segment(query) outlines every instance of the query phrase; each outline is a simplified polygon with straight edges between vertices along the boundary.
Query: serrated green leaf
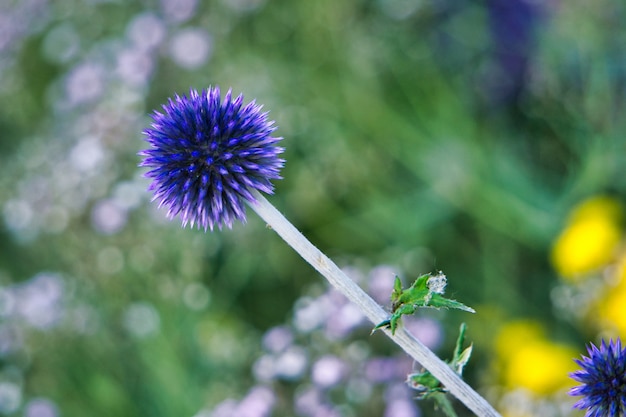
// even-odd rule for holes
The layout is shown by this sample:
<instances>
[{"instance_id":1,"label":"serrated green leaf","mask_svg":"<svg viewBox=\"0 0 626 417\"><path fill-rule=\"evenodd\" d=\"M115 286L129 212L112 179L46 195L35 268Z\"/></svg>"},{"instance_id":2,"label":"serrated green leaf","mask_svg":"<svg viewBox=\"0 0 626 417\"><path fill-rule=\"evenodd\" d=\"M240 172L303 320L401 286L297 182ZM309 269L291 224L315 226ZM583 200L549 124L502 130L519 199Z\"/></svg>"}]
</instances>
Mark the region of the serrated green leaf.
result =
<instances>
[{"instance_id":1,"label":"serrated green leaf","mask_svg":"<svg viewBox=\"0 0 626 417\"><path fill-rule=\"evenodd\" d=\"M412 388L418 391L425 393L433 390L437 390L441 385L439 380L435 377L428 371L423 371L425 372L410 374L408 375L407 382Z\"/></svg>"},{"instance_id":2,"label":"serrated green leaf","mask_svg":"<svg viewBox=\"0 0 626 417\"><path fill-rule=\"evenodd\" d=\"M433 293L430 298L426 307L445 308L457 309L473 313L475 313L474 309L463 304L455 300L448 299L439 294Z\"/></svg>"},{"instance_id":3,"label":"serrated green leaf","mask_svg":"<svg viewBox=\"0 0 626 417\"><path fill-rule=\"evenodd\" d=\"M394 282L393 290L391 295L392 307L392 313L390 318L378 324L372 331L382 328L389 328L394 335L397 327L402 316L414 314L419 307L446 308L457 309L474 313L475 310L455 300L445 298L442 294L445 287L445 276L440 271L435 277L430 274L426 274L419 276L409 288L403 290L400 278L396 276ZM428 283L432 277L435 282L430 289Z\"/></svg>"},{"instance_id":4,"label":"serrated green leaf","mask_svg":"<svg viewBox=\"0 0 626 417\"><path fill-rule=\"evenodd\" d=\"M461 351L462 351L465 338L466 329L467 329L466 323L462 322L459 328L459 336L458 336L456 341L455 348L453 356L453 359L458 357L461 355Z\"/></svg>"}]
</instances>

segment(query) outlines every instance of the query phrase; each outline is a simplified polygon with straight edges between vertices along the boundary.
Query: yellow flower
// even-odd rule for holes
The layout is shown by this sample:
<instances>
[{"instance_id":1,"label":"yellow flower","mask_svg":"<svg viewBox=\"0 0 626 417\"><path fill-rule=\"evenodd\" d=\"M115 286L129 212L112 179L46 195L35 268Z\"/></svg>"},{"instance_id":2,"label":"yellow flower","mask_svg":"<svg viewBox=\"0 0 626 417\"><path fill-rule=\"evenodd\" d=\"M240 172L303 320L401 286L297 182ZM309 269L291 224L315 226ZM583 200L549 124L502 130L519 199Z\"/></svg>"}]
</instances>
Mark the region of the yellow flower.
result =
<instances>
[{"instance_id":1,"label":"yellow flower","mask_svg":"<svg viewBox=\"0 0 626 417\"><path fill-rule=\"evenodd\" d=\"M539 340L525 343L519 346L511 353L508 366L504 373L504 379L507 386L512 387L521 387L539 395L548 395L571 386L571 381L568 374L576 369L574 359L578 352L571 348L564 345L555 344L546 340Z\"/></svg>"},{"instance_id":2,"label":"yellow flower","mask_svg":"<svg viewBox=\"0 0 626 417\"><path fill-rule=\"evenodd\" d=\"M622 215L623 209L619 202L612 198L605 196L598 196L589 199L578 205L571 214L565 228L555 242L552 250L551 259L554 266L558 273L565 278L575 280L610 263L613 259L622 237L621 228Z\"/></svg>"},{"instance_id":3,"label":"yellow flower","mask_svg":"<svg viewBox=\"0 0 626 417\"><path fill-rule=\"evenodd\" d=\"M545 336L545 332L539 323L531 321L517 321L506 324L500 331L496 338L495 344L501 378L505 386L510 389L523 388L537 395L549 395L572 385L568 374L577 368L573 360L579 352L567 346L550 342Z\"/></svg>"},{"instance_id":4,"label":"yellow flower","mask_svg":"<svg viewBox=\"0 0 626 417\"><path fill-rule=\"evenodd\" d=\"M499 331L496 337L495 342L496 355L500 358L508 358L510 353L527 341L532 340L544 339L544 331L540 324L537 322L529 320L518 320L516 321L507 322Z\"/></svg>"}]
</instances>

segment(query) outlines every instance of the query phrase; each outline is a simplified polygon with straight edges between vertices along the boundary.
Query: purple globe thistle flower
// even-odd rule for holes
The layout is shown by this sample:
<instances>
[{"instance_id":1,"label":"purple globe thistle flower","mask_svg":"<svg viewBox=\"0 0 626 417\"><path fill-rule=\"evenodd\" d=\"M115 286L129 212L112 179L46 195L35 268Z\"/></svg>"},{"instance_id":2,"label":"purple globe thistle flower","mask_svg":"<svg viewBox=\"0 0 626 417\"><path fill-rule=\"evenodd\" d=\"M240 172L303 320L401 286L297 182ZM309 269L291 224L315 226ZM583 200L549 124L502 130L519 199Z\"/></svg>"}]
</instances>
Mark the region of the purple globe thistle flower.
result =
<instances>
[{"instance_id":1,"label":"purple globe thistle flower","mask_svg":"<svg viewBox=\"0 0 626 417\"><path fill-rule=\"evenodd\" d=\"M569 393L573 396L584 396L573 406L586 411L585 417L626 417L626 348L622 349L619 337L614 343L612 339L607 346L603 339L600 349L591 343L588 347L589 358L583 355L581 360L574 360L583 368L570 374L573 379L584 384L571 389Z\"/></svg>"},{"instance_id":2,"label":"purple globe thistle flower","mask_svg":"<svg viewBox=\"0 0 626 417\"><path fill-rule=\"evenodd\" d=\"M279 172L285 162L279 156L285 149L275 145L283 138L271 136L276 128L273 121L268 121L267 112L262 112L262 107L253 101L244 106L242 94L233 99L230 89L222 100L218 86L199 92L191 90L188 96L176 96L163 106L163 113L155 111L152 115L153 121L152 126L143 132L151 148L138 153L144 158L140 165L151 168L145 175L153 180L149 189L154 192L153 201L158 199L159 205L168 207L168 218L180 215L183 226L189 225L212 230L215 225L232 227L234 219L245 222L245 202L256 202L251 190L273 193L272 179L281 179Z\"/></svg>"}]
</instances>

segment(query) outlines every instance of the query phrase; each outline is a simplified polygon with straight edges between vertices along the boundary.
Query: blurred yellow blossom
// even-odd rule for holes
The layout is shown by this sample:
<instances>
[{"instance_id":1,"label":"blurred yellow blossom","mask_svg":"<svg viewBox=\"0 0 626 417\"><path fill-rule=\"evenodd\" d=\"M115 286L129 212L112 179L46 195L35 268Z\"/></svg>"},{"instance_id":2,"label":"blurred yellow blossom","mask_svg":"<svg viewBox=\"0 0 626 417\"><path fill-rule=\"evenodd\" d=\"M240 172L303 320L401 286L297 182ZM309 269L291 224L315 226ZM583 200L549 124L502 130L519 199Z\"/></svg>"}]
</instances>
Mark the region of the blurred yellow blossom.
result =
<instances>
[{"instance_id":1,"label":"blurred yellow blossom","mask_svg":"<svg viewBox=\"0 0 626 417\"><path fill-rule=\"evenodd\" d=\"M545 332L539 323L528 321L518 321L505 324L496 337L496 350L499 372L505 386L509 389L523 388L537 395L551 395L572 385L568 374L575 370L576 366L573 360L578 354L576 350L562 344L553 343L546 338Z\"/></svg>"},{"instance_id":2,"label":"blurred yellow blossom","mask_svg":"<svg viewBox=\"0 0 626 417\"><path fill-rule=\"evenodd\" d=\"M565 228L555 241L551 255L552 263L559 274L565 278L575 280L608 264L613 260L620 243L622 236L621 227L623 208L617 200L607 196L597 196L586 200L580 204L572 211Z\"/></svg>"},{"instance_id":3,"label":"blurred yellow blossom","mask_svg":"<svg viewBox=\"0 0 626 417\"><path fill-rule=\"evenodd\" d=\"M499 331L496 337L495 342L496 355L500 358L508 358L510 352L514 350L529 340L538 340L544 338L544 332L542 326L537 322L529 320L518 320L516 321L507 322Z\"/></svg>"}]
</instances>

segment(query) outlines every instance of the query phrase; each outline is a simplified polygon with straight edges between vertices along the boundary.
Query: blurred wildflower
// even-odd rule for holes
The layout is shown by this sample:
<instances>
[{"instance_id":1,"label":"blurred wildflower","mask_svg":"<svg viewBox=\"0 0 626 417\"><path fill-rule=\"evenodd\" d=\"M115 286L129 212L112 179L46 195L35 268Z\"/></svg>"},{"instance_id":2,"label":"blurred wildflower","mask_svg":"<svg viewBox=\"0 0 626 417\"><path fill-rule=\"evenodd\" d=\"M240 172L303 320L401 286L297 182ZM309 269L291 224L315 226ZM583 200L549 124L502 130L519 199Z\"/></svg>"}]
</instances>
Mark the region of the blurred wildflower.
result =
<instances>
[{"instance_id":1,"label":"blurred wildflower","mask_svg":"<svg viewBox=\"0 0 626 417\"><path fill-rule=\"evenodd\" d=\"M2 381L4 382L0 382L0 414L9 415L15 412L19 407L22 401L22 391L21 387L16 384L12 382Z\"/></svg>"},{"instance_id":2,"label":"blurred wildflower","mask_svg":"<svg viewBox=\"0 0 626 417\"><path fill-rule=\"evenodd\" d=\"M155 48L161 44L165 37L166 33L165 23L155 14L150 12L146 12L135 16L130 22L127 27L126 32L127 37L138 50L147 51Z\"/></svg>"},{"instance_id":3,"label":"blurred wildflower","mask_svg":"<svg viewBox=\"0 0 626 417\"><path fill-rule=\"evenodd\" d=\"M125 310L123 318L123 323L127 331L137 338L144 338L152 335L158 332L160 328L160 317L156 309L151 304L144 302L134 302Z\"/></svg>"},{"instance_id":4,"label":"blurred wildflower","mask_svg":"<svg viewBox=\"0 0 626 417\"><path fill-rule=\"evenodd\" d=\"M270 136L275 129L274 124L254 101L244 106L242 94L233 99L230 89L222 101L219 88L215 87L200 92L191 90L188 96L177 96L163 107L164 113L154 112L152 127L143 131L151 148L139 153L145 158L140 165L152 168L146 175L153 180L150 188L154 193L153 200L159 200L159 206L168 206L168 218L180 215L183 226L190 225L212 230L215 225L232 227L234 220L246 221L244 201L255 202L254 196L249 192L254 189L267 193L273 193L273 186L269 180L280 178L279 171L285 161L278 156L284 149L274 145L283 138Z\"/></svg>"},{"instance_id":5,"label":"blurred wildflower","mask_svg":"<svg viewBox=\"0 0 626 417\"><path fill-rule=\"evenodd\" d=\"M24 413L24 417L55 417L59 416L59 411L55 403L46 398L35 398L28 401L28 402L25 406Z\"/></svg>"},{"instance_id":6,"label":"blurred wildflower","mask_svg":"<svg viewBox=\"0 0 626 417\"><path fill-rule=\"evenodd\" d=\"M554 243L551 256L552 262L558 273L565 278L575 280L608 264L613 260L621 239L622 206L615 199L605 196L597 196L584 201L575 208L569 217L566 227Z\"/></svg>"},{"instance_id":7,"label":"blurred wildflower","mask_svg":"<svg viewBox=\"0 0 626 417\"><path fill-rule=\"evenodd\" d=\"M600 349L591 343L588 347L588 357L583 355L582 359L574 361L583 368L572 373L570 377L583 384L570 390L570 396L584 396L575 405L575 407L586 411L585 417L626 416L626 348L622 349L620 338L615 341L611 340L608 346L603 339Z\"/></svg>"},{"instance_id":8,"label":"blurred wildflower","mask_svg":"<svg viewBox=\"0 0 626 417\"><path fill-rule=\"evenodd\" d=\"M420 409L417 406L415 401L412 397L412 392L405 390L405 387L400 384L390 384L386 390L385 395L385 399L387 404L384 413L384 417L393 417L397 416L414 417L421 415Z\"/></svg>"},{"instance_id":9,"label":"blurred wildflower","mask_svg":"<svg viewBox=\"0 0 626 417\"><path fill-rule=\"evenodd\" d=\"M67 76L65 88L69 102L73 105L79 105L88 103L94 101L102 96L105 91L105 69L100 65L89 62L76 66Z\"/></svg>"},{"instance_id":10,"label":"blurred wildflower","mask_svg":"<svg viewBox=\"0 0 626 417\"><path fill-rule=\"evenodd\" d=\"M187 28L182 30L171 39L170 46L170 55L173 61L182 68L189 69L195 69L200 67L206 63L210 56L212 51L212 37L202 29Z\"/></svg>"},{"instance_id":11,"label":"blurred wildflower","mask_svg":"<svg viewBox=\"0 0 626 417\"><path fill-rule=\"evenodd\" d=\"M276 401L275 394L269 388L262 386L256 386L250 390L244 398L239 402L233 399L228 399L223 401L214 408L211 412L203 410L193 417L201 417L207 416L215 417L228 417L232 416L249 417L266 417L271 415L273 409Z\"/></svg>"},{"instance_id":12,"label":"blurred wildflower","mask_svg":"<svg viewBox=\"0 0 626 417\"><path fill-rule=\"evenodd\" d=\"M496 337L496 350L502 379L507 388L523 388L537 395L547 395L556 393L569 385L568 373L574 368L570 358L576 354L575 350L565 345L553 343L546 338L543 330L537 323L529 321L519 321L506 324Z\"/></svg>"},{"instance_id":13,"label":"blurred wildflower","mask_svg":"<svg viewBox=\"0 0 626 417\"><path fill-rule=\"evenodd\" d=\"M63 306L64 290L64 283L61 277L56 274L43 272L36 275L31 279L12 288L14 299L14 314L25 321L28 325L43 330L48 329L58 324L62 317L64 312Z\"/></svg>"},{"instance_id":14,"label":"blurred wildflower","mask_svg":"<svg viewBox=\"0 0 626 417\"><path fill-rule=\"evenodd\" d=\"M253 372L257 385L275 387L275 392L283 392L290 387L295 387L292 400L280 405L282 412L275 415L286 415L287 411L306 417L328 417L344 415L361 415L364 404L369 404L372 398L385 392L385 415L419 416L420 412L412 397L413 391L403 383L392 385L393 382L402 381L413 369L414 361L406 355L390 356L377 356L366 342L352 340L355 333L371 331L370 325L361 314L349 311L350 303L334 288L327 288L322 292L314 285L308 293L295 302L290 324L270 328L262 338L263 352L254 363ZM416 334L430 344L440 344L442 337L442 327L433 319L419 317L411 322L413 327L419 328ZM379 285L381 280L378 276L385 269L386 282L394 273L387 267L376 267L367 275L354 268L346 268L355 280L366 280L363 285ZM341 403L337 403L337 398L342 398Z\"/></svg>"},{"instance_id":15,"label":"blurred wildflower","mask_svg":"<svg viewBox=\"0 0 626 417\"><path fill-rule=\"evenodd\" d=\"M311 374L311 378L314 384L323 388L329 388L334 386L341 382L347 367L343 360L333 355L325 355L320 358L312 365Z\"/></svg>"}]
</instances>

